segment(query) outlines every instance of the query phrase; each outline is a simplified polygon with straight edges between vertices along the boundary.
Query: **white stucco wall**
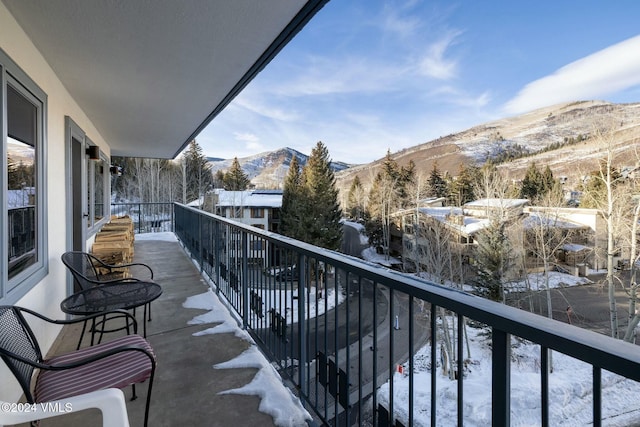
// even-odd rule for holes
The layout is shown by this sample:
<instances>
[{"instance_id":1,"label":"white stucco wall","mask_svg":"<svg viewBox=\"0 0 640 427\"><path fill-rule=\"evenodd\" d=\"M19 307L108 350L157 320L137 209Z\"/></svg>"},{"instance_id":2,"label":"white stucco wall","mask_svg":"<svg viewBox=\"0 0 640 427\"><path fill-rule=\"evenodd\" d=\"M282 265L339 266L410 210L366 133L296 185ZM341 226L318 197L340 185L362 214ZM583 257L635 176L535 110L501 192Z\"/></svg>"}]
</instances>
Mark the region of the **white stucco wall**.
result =
<instances>
[{"instance_id":1,"label":"white stucco wall","mask_svg":"<svg viewBox=\"0 0 640 427\"><path fill-rule=\"evenodd\" d=\"M65 317L59 307L59 302L66 297L66 272L60 258L61 254L66 250L67 231L66 224L65 140L65 116L71 117L86 133L88 137L108 155L111 151L93 125L69 94L42 56L16 22L4 5L0 1L0 48L47 94L46 151L47 172L46 176L48 224L47 228L49 273L42 281L17 302L17 305L30 308L47 316L60 319ZM22 393L18 384L4 363L0 361L0 400L17 401ZM47 352L59 332L59 328L36 326L35 332L42 346L43 352Z\"/></svg>"}]
</instances>

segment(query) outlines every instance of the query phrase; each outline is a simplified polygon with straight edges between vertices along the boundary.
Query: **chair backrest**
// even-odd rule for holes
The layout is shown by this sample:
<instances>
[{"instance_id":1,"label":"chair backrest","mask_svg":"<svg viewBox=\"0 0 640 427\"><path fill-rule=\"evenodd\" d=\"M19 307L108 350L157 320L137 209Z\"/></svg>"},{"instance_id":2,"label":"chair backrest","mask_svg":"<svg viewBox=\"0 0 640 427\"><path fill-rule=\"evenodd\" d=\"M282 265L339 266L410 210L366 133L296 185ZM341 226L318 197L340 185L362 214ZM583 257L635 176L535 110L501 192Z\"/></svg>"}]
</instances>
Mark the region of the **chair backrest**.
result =
<instances>
[{"instance_id":1,"label":"chair backrest","mask_svg":"<svg viewBox=\"0 0 640 427\"><path fill-rule=\"evenodd\" d=\"M31 329L27 323L19 307L11 306L0 306L0 356L7 365L20 384L27 400L33 403L33 397L30 389L32 377L35 367L18 359L20 357L35 363L42 362L42 354L39 346Z\"/></svg>"},{"instance_id":2,"label":"chair backrest","mask_svg":"<svg viewBox=\"0 0 640 427\"><path fill-rule=\"evenodd\" d=\"M99 283L98 272L95 266L91 255L87 253L79 251L71 251L64 253L61 257L62 261L72 274L79 287L83 290L88 289Z\"/></svg>"}]
</instances>

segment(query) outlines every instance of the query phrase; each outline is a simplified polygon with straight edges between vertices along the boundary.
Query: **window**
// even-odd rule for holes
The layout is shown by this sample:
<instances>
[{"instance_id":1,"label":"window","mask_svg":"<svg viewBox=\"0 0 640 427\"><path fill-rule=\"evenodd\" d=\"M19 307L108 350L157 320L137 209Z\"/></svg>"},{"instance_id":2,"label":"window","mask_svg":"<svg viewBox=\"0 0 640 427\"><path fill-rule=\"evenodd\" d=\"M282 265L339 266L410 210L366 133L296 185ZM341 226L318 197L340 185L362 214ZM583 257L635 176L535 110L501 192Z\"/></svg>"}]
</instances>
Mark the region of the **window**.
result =
<instances>
[{"instance_id":1,"label":"window","mask_svg":"<svg viewBox=\"0 0 640 427\"><path fill-rule=\"evenodd\" d=\"M5 242L0 248L1 261L0 300L4 304L14 303L47 274L46 214L45 159L45 134L44 129L46 105L46 95L21 69L0 50L0 117L6 117L6 122L0 121L0 131L5 155L0 179L3 189L0 193L1 205L6 214L7 221L2 223L2 235Z\"/></svg>"},{"instance_id":2,"label":"window","mask_svg":"<svg viewBox=\"0 0 640 427\"><path fill-rule=\"evenodd\" d=\"M100 160L88 161L87 170L87 225L88 229L92 229L101 222L105 218L109 207L107 199L108 195L105 191L108 187L107 179L109 179L108 167L108 161L101 155Z\"/></svg>"},{"instance_id":3,"label":"window","mask_svg":"<svg viewBox=\"0 0 640 427\"><path fill-rule=\"evenodd\" d=\"M264 208L251 208L251 218L264 218Z\"/></svg>"}]
</instances>

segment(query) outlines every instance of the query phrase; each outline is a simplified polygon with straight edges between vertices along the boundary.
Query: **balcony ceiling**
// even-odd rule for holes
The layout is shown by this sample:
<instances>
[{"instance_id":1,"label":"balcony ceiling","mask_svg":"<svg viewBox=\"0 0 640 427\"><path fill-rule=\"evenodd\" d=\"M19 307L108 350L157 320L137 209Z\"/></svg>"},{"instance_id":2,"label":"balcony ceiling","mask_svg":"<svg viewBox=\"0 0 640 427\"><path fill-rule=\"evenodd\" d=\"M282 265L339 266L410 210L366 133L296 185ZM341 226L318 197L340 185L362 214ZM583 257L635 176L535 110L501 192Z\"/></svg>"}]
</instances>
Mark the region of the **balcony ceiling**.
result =
<instances>
[{"instance_id":1,"label":"balcony ceiling","mask_svg":"<svg viewBox=\"0 0 640 427\"><path fill-rule=\"evenodd\" d=\"M111 155L141 157L172 158L213 119L307 22L329 0L207 0L120 0L100 1L78 0L1 0L32 40L111 148Z\"/></svg>"}]
</instances>

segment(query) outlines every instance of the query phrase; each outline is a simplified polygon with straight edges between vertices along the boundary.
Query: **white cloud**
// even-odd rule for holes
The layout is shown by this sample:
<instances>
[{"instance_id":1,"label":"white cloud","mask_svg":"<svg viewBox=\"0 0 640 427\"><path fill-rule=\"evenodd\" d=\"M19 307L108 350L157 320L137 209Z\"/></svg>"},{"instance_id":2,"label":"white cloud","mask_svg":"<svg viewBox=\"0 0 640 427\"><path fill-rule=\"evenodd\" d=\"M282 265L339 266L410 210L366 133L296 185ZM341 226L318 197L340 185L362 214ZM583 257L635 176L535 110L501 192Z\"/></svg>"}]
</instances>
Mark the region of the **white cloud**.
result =
<instances>
[{"instance_id":1,"label":"white cloud","mask_svg":"<svg viewBox=\"0 0 640 427\"><path fill-rule=\"evenodd\" d=\"M457 38L462 32L457 30L447 31L444 36L430 45L425 56L420 63L420 72L425 75L434 78L442 80L449 80L453 78L457 75L458 67L458 61L446 58L447 52L451 46L455 44Z\"/></svg>"},{"instance_id":2,"label":"white cloud","mask_svg":"<svg viewBox=\"0 0 640 427\"><path fill-rule=\"evenodd\" d=\"M383 8L382 13L383 19L381 25L382 32L398 35L403 38L410 36L416 32L421 26L421 22L419 18L415 17L400 17L397 12L397 7L394 3L393 7L388 6ZM410 4L405 5L405 9L411 9L412 5Z\"/></svg>"},{"instance_id":3,"label":"white cloud","mask_svg":"<svg viewBox=\"0 0 640 427\"><path fill-rule=\"evenodd\" d=\"M265 146L260 142L260 138L256 134L247 132L248 133L234 132L234 139L238 141L245 142L245 149L250 152L254 152L265 151Z\"/></svg>"},{"instance_id":4,"label":"white cloud","mask_svg":"<svg viewBox=\"0 0 640 427\"><path fill-rule=\"evenodd\" d=\"M334 58L320 57L309 58L303 67L304 71L299 72L295 78L281 80L281 84L274 84L264 90L274 95L290 97L331 95L336 94L363 93L373 93L385 91L397 81L401 79L404 72L398 65L381 62L362 57L352 56L343 56Z\"/></svg>"},{"instance_id":5,"label":"white cloud","mask_svg":"<svg viewBox=\"0 0 640 427\"><path fill-rule=\"evenodd\" d=\"M247 89L236 98L233 103L228 106L227 110L233 109L236 116L242 121L247 121L247 112L249 112L263 117L269 119L286 122L295 122L300 119L299 115L292 109L285 109L277 107L274 103L267 100L263 100L256 92L255 87Z\"/></svg>"},{"instance_id":6,"label":"white cloud","mask_svg":"<svg viewBox=\"0 0 640 427\"><path fill-rule=\"evenodd\" d=\"M640 84L640 36L636 36L602 50L564 66L552 74L527 84L515 97L506 103L504 108L507 113L514 114L525 112L538 108L563 102L596 99L607 96Z\"/></svg>"},{"instance_id":7,"label":"white cloud","mask_svg":"<svg viewBox=\"0 0 640 427\"><path fill-rule=\"evenodd\" d=\"M239 141L242 141L250 143L255 143L259 141L259 137L256 135L252 133L246 133L234 132L234 138Z\"/></svg>"}]
</instances>

